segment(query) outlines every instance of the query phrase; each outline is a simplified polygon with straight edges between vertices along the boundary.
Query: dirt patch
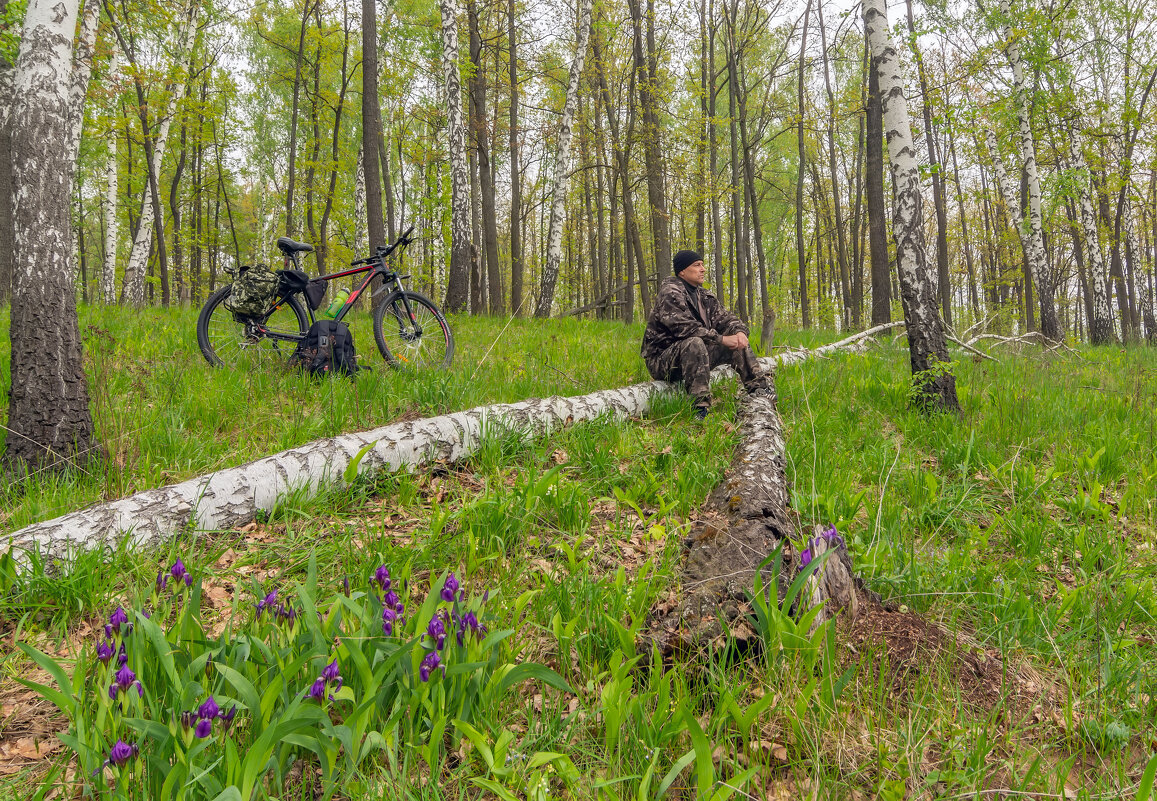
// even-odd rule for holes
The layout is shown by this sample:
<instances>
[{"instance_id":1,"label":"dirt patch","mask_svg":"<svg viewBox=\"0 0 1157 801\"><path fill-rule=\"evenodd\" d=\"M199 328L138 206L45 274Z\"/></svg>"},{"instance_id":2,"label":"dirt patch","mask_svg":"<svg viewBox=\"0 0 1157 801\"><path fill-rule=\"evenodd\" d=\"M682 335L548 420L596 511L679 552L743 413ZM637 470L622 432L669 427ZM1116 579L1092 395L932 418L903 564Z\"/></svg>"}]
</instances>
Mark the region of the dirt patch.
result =
<instances>
[{"instance_id":1,"label":"dirt patch","mask_svg":"<svg viewBox=\"0 0 1157 801\"><path fill-rule=\"evenodd\" d=\"M1043 688L1014 665L1007 665L998 650L982 648L965 634L950 632L937 623L905 609L883 604L861 591L858 595L857 614L854 619L847 615L837 617L838 637L845 649L845 663L857 663L890 688L889 698L895 703L907 703L920 677L940 675L958 688L964 704L986 713L1003 705L1011 716L1020 716L1049 700Z\"/></svg>"},{"instance_id":2,"label":"dirt patch","mask_svg":"<svg viewBox=\"0 0 1157 801\"><path fill-rule=\"evenodd\" d=\"M0 776L12 775L44 764L65 747L56 736L67 730L67 722L56 707L33 691L6 679L0 689ZM54 682L45 672L37 670L29 674L28 679L54 687Z\"/></svg>"}]
</instances>

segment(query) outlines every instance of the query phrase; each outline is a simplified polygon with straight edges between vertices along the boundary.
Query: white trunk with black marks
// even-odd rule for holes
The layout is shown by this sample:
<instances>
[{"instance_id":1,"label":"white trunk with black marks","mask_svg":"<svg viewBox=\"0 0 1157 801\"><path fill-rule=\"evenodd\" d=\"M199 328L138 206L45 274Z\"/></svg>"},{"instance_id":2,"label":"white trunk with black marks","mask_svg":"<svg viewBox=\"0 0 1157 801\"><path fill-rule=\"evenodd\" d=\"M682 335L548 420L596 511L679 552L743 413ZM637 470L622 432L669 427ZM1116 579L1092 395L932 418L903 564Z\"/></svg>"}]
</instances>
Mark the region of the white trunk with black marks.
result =
<instances>
[{"instance_id":1,"label":"white trunk with black marks","mask_svg":"<svg viewBox=\"0 0 1157 801\"><path fill-rule=\"evenodd\" d=\"M1092 318L1089 322L1089 342L1094 345L1111 344L1117 342L1112 310L1107 289L1105 261L1099 240L1097 217L1088 186L1089 180L1084 160L1074 132L1070 137L1070 154L1073 167L1081 174L1079 180L1082 187L1079 202L1081 223L1084 236L1090 288L1092 296Z\"/></svg>"},{"instance_id":2,"label":"white trunk with black marks","mask_svg":"<svg viewBox=\"0 0 1157 801\"><path fill-rule=\"evenodd\" d=\"M307 488L312 495L325 485L343 482L344 470L364 447L371 446L357 467L362 474L412 469L437 461L451 462L466 458L476 450L484 436L503 430L518 430L529 439L574 423L593 420L606 413L625 419L645 414L657 393L682 391L678 386L663 382L650 382L568 398L555 397L479 407L470 410L321 440L246 464L83 510L24 528L9 536L17 551L36 549L59 557L83 549L116 543L126 537L136 544L156 545L189 530L222 530L252 521L259 510L271 510L287 491ZM898 322L879 326L814 351L800 349L758 361L765 371L846 349L857 349L872 335L902 325ZM735 374L729 366L715 369L713 380Z\"/></svg>"},{"instance_id":3,"label":"white trunk with black marks","mask_svg":"<svg viewBox=\"0 0 1157 801\"><path fill-rule=\"evenodd\" d=\"M19 55L15 68L12 113L12 155L14 184L12 305L10 322L11 364L5 460L11 465L58 467L61 462L87 460L92 444L92 425L75 302L72 265L69 258L70 207L75 163L70 157L70 91L73 73L73 43L77 27L78 0L31 0L27 6Z\"/></svg>"},{"instance_id":4,"label":"white trunk with black marks","mask_svg":"<svg viewBox=\"0 0 1157 801\"><path fill-rule=\"evenodd\" d=\"M156 221L152 199L152 187L155 182L159 187L159 175L165 152L170 125L182 93L181 89L184 84L184 69L187 65L186 59L192 50L197 30L196 22L199 3L193 2L183 22L180 36L181 48L176 56L183 69L174 82L159 127L155 129L153 164L153 179L145 182L141 197L141 211L137 230L127 264L123 281L123 295L126 302L134 306L142 306L145 299L144 282L154 225L163 226L163 221ZM163 231L158 231L159 236L163 236Z\"/></svg>"},{"instance_id":5,"label":"white trunk with black marks","mask_svg":"<svg viewBox=\"0 0 1157 801\"><path fill-rule=\"evenodd\" d=\"M102 205L105 232L101 279L101 299L107 305L116 304L116 273L119 232L119 221L117 204L118 192L117 133L115 122L111 122L107 140L106 185ZM117 78L120 51L114 46L109 68L109 82L115 82Z\"/></svg>"},{"instance_id":6,"label":"white trunk with black marks","mask_svg":"<svg viewBox=\"0 0 1157 801\"><path fill-rule=\"evenodd\" d=\"M1145 283L1144 261L1141 248L1136 232L1136 222L1132 200L1126 195L1124 215L1129 258L1135 260L1132 269L1138 280L1137 292L1141 309L1142 321L1145 331L1145 337L1149 344L1157 344L1157 320L1154 316L1154 311L1150 296Z\"/></svg>"},{"instance_id":7,"label":"white trunk with black marks","mask_svg":"<svg viewBox=\"0 0 1157 801\"><path fill-rule=\"evenodd\" d=\"M864 0L862 5L865 27L878 73L886 138L893 179L893 236L896 244L898 271L908 336L911 367L922 405L954 410L959 408L943 324L936 298L933 268L929 265L925 245L921 189L916 152L913 141L899 53L890 36L884 0Z\"/></svg>"},{"instance_id":8,"label":"white trunk with black marks","mask_svg":"<svg viewBox=\"0 0 1157 801\"><path fill-rule=\"evenodd\" d=\"M469 275L471 240L470 179L468 164L466 140L467 135L462 112L461 85L458 63L458 33L455 5L449 0L440 0L443 51L442 61L448 119L449 154L451 177L451 243L450 266L445 307L450 311L464 311L469 298Z\"/></svg>"},{"instance_id":9,"label":"white trunk with black marks","mask_svg":"<svg viewBox=\"0 0 1157 801\"><path fill-rule=\"evenodd\" d=\"M1037 275L1037 270L1033 266L1036 252L1031 231L1026 232L1019 202L1014 188L1011 183L999 149L995 133L989 128L986 132L987 142L994 166L998 187L1004 202L1007 217L1021 244L1031 275Z\"/></svg>"},{"instance_id":10,"label":"white trunk with black marks","mask_svg":"<svg viewBox=\"0 0 1157 801\"><path fill-rule=\"evenodd\" d=\"M559 131L558 148L555 157L553 192L548 238L547 255L535 317L544 318L550 317L562 255L562 234L565 203L568 185L568 167L575 112L577 108L579 84L586 53L590 28L593 0L582 0L579 10L576 46L570 71L565 103Z\"/></svg>"},{"instance_id":11,"label":"white trunk with black marks","mask_svg":"<svg viewBox=\"0 0 1157 801\"><path fill-rule=\"evenodd\" d=\"M1013 74L1014 90L1018 118L1020 151L1023 159L1028 193L1028 237L1021 236L1030 277L1037 289L1039 303L1041 332L1050 339L1059 341L1062 337L1053 299L1053 284L1044 245L1041 188L1035 151L1035 143L1031 123L1031 111L1019 42L1007 21L1010 13L1010 0L1001 0L1000 9L1005 22L1002 26L1002 35L1006 42L1005 50Z\"/></svg>"},{"instance_id":12,"label":"white trunk with black marks","mask_svg":"<svg viewBox=\"0 0 1157 801\"><path fill-rule=\"evenodd\" d=\"M354 238L356 253L361 254L368 253L369 247L366 226L366 190L364 164L364 150L359 147L357 162L355 170L355 187L354 208L355 230Z\"/></svg>"},{"instance_id":13,"label":"white trunk with black marks","mask_svg":"<svg viewBox=\"0 0 1157 801\"><path fill-rule=\"evenodd\" d=\"M94 49L97 37L101 6L99 0L87 0L84 7L80 34L77 41L74 57L74 64L69 96L69 115L70 123L69 154L74 161L78 156L84 118L84 101L92 72Z\"/></svg>"}]
</instances>

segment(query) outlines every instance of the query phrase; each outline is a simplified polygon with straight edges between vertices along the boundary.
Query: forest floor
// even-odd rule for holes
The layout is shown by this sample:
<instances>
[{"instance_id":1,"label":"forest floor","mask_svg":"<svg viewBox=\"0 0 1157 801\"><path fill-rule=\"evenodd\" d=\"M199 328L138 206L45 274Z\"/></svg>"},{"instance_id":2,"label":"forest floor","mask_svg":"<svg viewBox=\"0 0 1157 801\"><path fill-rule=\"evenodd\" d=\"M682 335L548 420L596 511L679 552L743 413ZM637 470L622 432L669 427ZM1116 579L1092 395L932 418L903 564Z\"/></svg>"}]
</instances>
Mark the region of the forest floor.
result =
<instances>
[{"instance_id":1,"label":"forest floor","mask_svg":"<svg viewBox=\"0 0 1157 801\"><path fill-rule=\"evenodd\" d=\"M734 380L716 386L717 410L700 424L679 395L660 398L647 418L578 425L543 439L492 436L466 463L368 480L308 501L290 496L270 517L235 530L193 533L160 553L128 550L82 555L70 567L0 575L0 797L59 797L78 774L57 734L68 726L52 705L14 680L45 676L16 646L31 642L67 666L94 643L111 610L148 603L158 572L180 556L200 583L204 627L215 636L272 588L315 582L317 593L341 594L344 580L363 587L379 564L417 588L453 569L473 598L489 591L483 624L517 633L501 645L503 660L544 664L567 682L566 691L531 681L518 685L472 718L478 739L453 726L433 767L415 756L362 763L346 792L360 798L681 798L1130 798L1147 787L1144 773L1157 747L1157 585L1157 351L1143 348L1080 349L1076 354L1000 353L1000 363L963 359L956 363L962 415L924 417L907 409L908 355L888 338L865 353L838 355L780 369L777 383L799 528L834 523L847 540L857 572L886 600L885 611L839 622L821 655L776 646L713 659L693 657L632 669L633 643L648 609L674 602L682 539L698 520L736 445ZM637 352L641 327L597 322L451 319L459 345L451 372L414 377L378 369L354 382L316 383L282 371L211 370L196 350L192 311L82 310L94 414L109 459L99 472L0 488L0 529L7 531L96 502L241 462L324 436L494 402L615 387L647 378ZM320 783L307 759L271 797L307 798ZM832 333L788 332L781 341L812 346L838 338ZM376 362L368 324L358 319L354 332L364 358ZM483 756L506 740L507 760L491 765Z\"/></svg>"}]
</instances>

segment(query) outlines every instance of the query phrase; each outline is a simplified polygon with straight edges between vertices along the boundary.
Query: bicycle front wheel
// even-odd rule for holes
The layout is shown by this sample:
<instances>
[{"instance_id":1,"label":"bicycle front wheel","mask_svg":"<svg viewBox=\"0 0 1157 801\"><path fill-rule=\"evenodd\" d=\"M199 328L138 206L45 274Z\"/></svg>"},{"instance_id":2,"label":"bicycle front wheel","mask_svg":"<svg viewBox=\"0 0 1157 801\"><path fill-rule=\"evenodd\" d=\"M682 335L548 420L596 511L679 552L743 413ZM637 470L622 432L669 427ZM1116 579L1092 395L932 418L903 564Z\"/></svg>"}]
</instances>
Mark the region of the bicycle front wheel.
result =
<instances>
[{"instance_id":1,"label":"bicycle front wheel","mask_svg":"<svg viewBox=\"0 0 1157 801\"><path fill-rule=\"evenodd\" d=\"M197 325L198 344L206 360L213 366L250 367L284 361L294 352L296 342L271 338L267 333L302 338L307 333L309 325L307 313L296 295L290 296L263 319L234 314L223 305L231 293L232 285L227 285L212 293L199 314Z\"/></svg>"},{"instance_id":2,"label":"bicycle front wheel","mask_svg":"<svg viewBox=\"0 0 1157 801\"><path fill-rule=\"evenodd\" d=\"M395 291L374 310L373 325L377 347L389 366L396 368L429 369L446 369L452 361L454 349L453 336L443 315L433 302L421 294L409 291Z\"/></svg>"}]
</instances>

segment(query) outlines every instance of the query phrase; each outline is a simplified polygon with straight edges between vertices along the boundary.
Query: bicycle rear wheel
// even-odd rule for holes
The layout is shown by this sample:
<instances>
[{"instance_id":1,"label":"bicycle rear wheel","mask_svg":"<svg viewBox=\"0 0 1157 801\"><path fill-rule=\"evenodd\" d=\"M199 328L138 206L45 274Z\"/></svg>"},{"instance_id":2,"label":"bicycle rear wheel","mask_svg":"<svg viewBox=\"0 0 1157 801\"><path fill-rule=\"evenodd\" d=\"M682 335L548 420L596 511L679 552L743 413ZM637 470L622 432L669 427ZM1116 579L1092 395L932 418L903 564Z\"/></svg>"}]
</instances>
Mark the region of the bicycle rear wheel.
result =
<instances>
[{"instance_id":1,"label":"bicycle rear wheel","mask_svg":"<svg viewBox=\"0 0 1157 801\"><path fill-rule=\"evenodd\" d=\"M395 291L374 310L373 327L378 349L389 366L396 368L429 369L444 369L450 366L454 351L454 339L444 316L434 303L420 293ZM409 313L406 306L408 300Z\"/></svg>"},{"instance_id":2,"label":"bicycle rear wheel","mask_svg":"<svg viewBox=\"0 0 1157 801\"><path fill-rule=\"evenodd\" d=\"M294 351L296 343L273 339L266 335L265 330L288 336L304 337L309 326L308 316L297 295L290 296L263 319L234 314L223 305L231 293L232 285L227 285L212 293L199 315L197 325L198 344L206 360L213 366L252 367L286 360Z\"/></svg>"}]
</instances>

